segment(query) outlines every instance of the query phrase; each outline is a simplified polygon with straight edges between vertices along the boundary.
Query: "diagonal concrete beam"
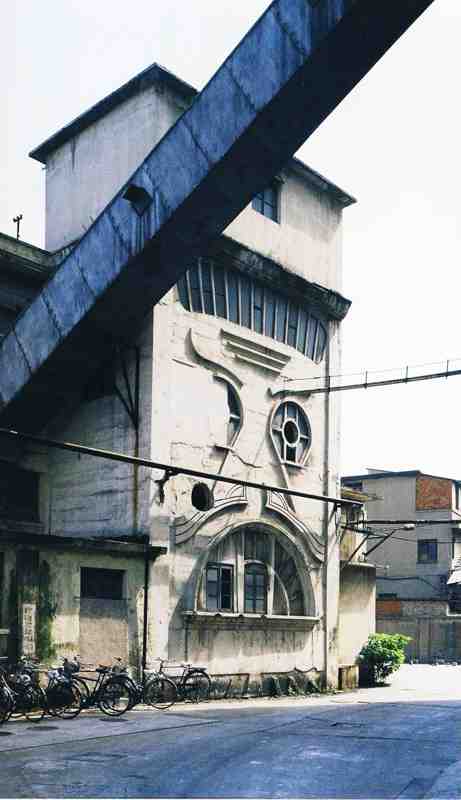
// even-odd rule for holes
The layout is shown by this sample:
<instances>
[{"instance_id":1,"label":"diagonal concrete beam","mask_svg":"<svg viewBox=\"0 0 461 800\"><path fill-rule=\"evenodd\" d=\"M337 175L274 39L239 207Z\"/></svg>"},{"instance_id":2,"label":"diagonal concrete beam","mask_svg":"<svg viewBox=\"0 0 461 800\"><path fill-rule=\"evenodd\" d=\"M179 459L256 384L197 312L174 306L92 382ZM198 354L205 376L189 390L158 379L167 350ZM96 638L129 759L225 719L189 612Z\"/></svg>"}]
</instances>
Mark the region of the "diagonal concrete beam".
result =
<instances>
[{"instance_id":1,"label":"diagonal concrete beam","mask_svg":"<svg viewBox=\"0 0 461 800\"><path fill-rule=\"evenodd\" d=\"M187 111L160 142L99 217L33 303L25 311L0 346L0 404L2 424L19 424L29 430L37 429L55 412L67 390L76 390L109 345L114 328L121 337L131 334L133 327L176 281L189 265L191 257L204 249L288 161L293 153L433 0L275 0L220 68Z\"/></svg>"}]
</instances>

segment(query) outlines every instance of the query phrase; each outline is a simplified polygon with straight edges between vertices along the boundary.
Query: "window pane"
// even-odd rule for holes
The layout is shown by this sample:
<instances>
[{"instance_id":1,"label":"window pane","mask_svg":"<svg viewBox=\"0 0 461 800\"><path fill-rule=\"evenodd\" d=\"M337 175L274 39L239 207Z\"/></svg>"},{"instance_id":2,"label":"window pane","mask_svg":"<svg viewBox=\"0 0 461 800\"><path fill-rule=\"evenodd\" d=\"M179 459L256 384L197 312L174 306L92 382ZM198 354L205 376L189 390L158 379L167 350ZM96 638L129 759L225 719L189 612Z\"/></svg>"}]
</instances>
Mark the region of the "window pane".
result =
<instances>
[{"instance_id":1,"label":"window pane","mask_svg":"<svg viewBox=\"0 0 461 800\"><path fill-rule=\"evenodd\" d=\"M221 610L232 610L232 568L228 567L221 567Z\"/></svg>"},{"instance_id":2,"label":"window pane","mask_svg":"<svg viewBox=\"0 0 461 800\"><path fill-rule=\"evenodd\" d=\"M255 556L256 560L264 562L268 561L268 546L269 538L267 534L263 533L258 533L256 536L256 551Z\"/></svg>"},{"instance_id":3,"label":"window pane","mask_svg":"<svg viewBox=\"0 0 461 800\"><path fill-rule=\"evenodd\" d=\"M287 344L293 347L296 347L297 331L298 311L297 307L290 303L288 327Z\"/></svg>"},{"instance_id":4,"label":"window pane","mask_svg":"<svg viewBox=\"0 0 461 800\"><path fill-rule=\"evenodd\" d=\"M98 568L81 568L81 598L88 598L111 599L119 600L123 599L123 581L124 571Z\"/></svg>"},{"instance_id":5,"label":"window pane","mask_svg":"<svg viewBox=\"0 0 461 800\"><path fill-rule=\"evenodd\" d=\"M250 281L244 277L240 277L241 305L241 324L247 328L251 328L251 292Z\"/></svg>"},{"instance_id":6,"label":"window pane","mask_svg":"<svg viewBox=\"0 0 461 800\"><path fill-rule=\"evenodd\" d=\"M309 358L313 360L314 358L316 339L317 330L318 322L316 318L310 315L308 330L308 345L306 354Z\"/></svg>"},{"instance_id":7,"label":"window pane","mask_svg":"<svg viewBox=\"0 0 461 800\"><path fill-rule=\"evenodd\" d=\"M255 285L253 295L253 328L256 332L261 333L263 332L263 291L261 286Z\"/></svg>"},{"instance_id":8,"label":"window pane","mask_svg":"<svg viewBox=\"0 0 461 800\"><path fill-rule=\"evenodd\" d=\"M224 276L223 272L219 269L214 268L214 273L215 294L216 308L216 315L223 318L227 318L226 309L225 289L224 280Z\"/></svg>"},{"instance_id":9,"label":"window pane","mask_svg":"<svg viewBox=\"0 0 461 800\"><path fill-rule=\"evenodd\" d=\"M263 193L258 193L253 199L252 204L252 208L262 214L263 212Z\"/></svg>"},{"instance_id":10,"label":"window pane","mask_svg":"<svg viewBox=\"0 0 461 800\"><path fill-rule=\"evenodd\" d=\"M255 532L250 530L245 530L245 535L244 556L245 560L251 559L255 558Z\"/></svg>"},{"instance_id":11,"label":"window pane","mask_svg":"<svg viewBox=\"0 0 461 800\"><path fill-rule=\"evenodd\" d=\"M306 311L300 308L299 315L299 323L297 345L296 345L298 350L303 353L305 352L306 342L307 327L308 319Z\"/></svg>"},{"instance_id":12,"label":"window pane","mask_svg":"<svg viewBox=\"0 0 461 800\"><path fill-rule=\"evenodd\" d=\"M199 278L198 273L198 267L196 266L189 270L189 279L192 301L193 310L196 312L203 312L200 290Z\"/></svg>"},{"instance_id":13,"label":"window pane","mask_svg":"<svg viewBox=\"0 0 461 800\"><path fill-rule=\"evenodd\" d=\"M209 610L216 610L231 611L233 608L233 566L217 565L208 566L206 572L206 608Z\"/></svg>"},{"instance_id":14,"label":"window pane","mask_svg":"<svg viewBox=\"0 0 461 800\"><path fill-rule=\"evenodd\" d=\"M202 284L205 307L205 311L207 314L214 315L213 297L211 277L211 268L209 263L203 260L201 265L202 279Z\"/></svg>"},{"instance_id":15,"label":"window pane","mask_svg":"<svg viewBox=\"0 0 461 800\"><path fill-rule=\"evenodd\" d=\"M187 289L186 278L184 274L178 281L178 291L180 300L185 309L189 311L190 310L188 294Z\"/></svg>"},{"instance_id":16,"label":"window pane","mask_svg":"<svg viewBox=\"0 0 461 800\"><path fill-rule=\"evenodd\" d=\"M265 289L265 335L274 338L275 309L275 296L271 290Z\"/></svg>"},{"instance_id":17,"label":"window pane","mask_svg":"<svg viewBox=\"0 0 461 800\"><path fill-rule=\"evenodd\" d=\"M229 310L228 319L233 322L238 323L238 292L237 277L235 272L229 271L227 274L228 288L228 292Z\"/></svg>"},{"instance_id":18,"label":"window pane","mask_svg":"<svg viewBox=\"0 0 461 800\"><path fill-rule=\"evenodd\" d=\"M322 360L324 355L326 342L326 331L323 325L320 322L318 326L315 360L318 364Z\"/></svg>"},{"instance_id":19,"label":"window pane","mask_svg":"<svg viewBox=\"0 0 461 800\"><path fill-rule=\"evenodd\" d=\"M281 342L285 342L285 335L287 312L287 300L283 298L279 297L277 301L277 314L276 335L276 339Z\"/></svg>"}]
</instances>

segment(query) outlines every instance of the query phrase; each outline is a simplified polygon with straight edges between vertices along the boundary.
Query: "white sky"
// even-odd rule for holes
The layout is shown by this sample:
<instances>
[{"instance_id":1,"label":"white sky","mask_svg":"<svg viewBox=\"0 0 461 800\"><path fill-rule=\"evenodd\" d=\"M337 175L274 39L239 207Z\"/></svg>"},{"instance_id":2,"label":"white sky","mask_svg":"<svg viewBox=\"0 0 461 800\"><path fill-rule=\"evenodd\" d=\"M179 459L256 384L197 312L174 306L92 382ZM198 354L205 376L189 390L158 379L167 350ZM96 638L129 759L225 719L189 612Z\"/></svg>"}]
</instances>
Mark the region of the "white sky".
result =
<instances>
[{"instance_id":1,"label":"white sky","mask_svg":"<svg viewBox=\"0 0 461 800\"><path fill-rule=\"evenodd\" d=\"M459 78L461 71L461 5L458 0L437 0L300 150L301 158L357 198L359 203L344 213L344 292L354 303L343 327L343 371L373 369L461 358L460 325L461 185L461 128ZM114 0L13 0L2 4L2 33L0 51L0 96L4 99L0 141L0 230L15 236L12 216L23 213L21 239L43 246L44 180L40 164L26 157L29 151L62 126L155 60L200 89L269 3L265 0L141 0L130 3ZM367 466L389 469L417 468L437 474L461 478L460 378L390 388L342 393L342 474L364 471Z\"/></svg>"}]
</instances>

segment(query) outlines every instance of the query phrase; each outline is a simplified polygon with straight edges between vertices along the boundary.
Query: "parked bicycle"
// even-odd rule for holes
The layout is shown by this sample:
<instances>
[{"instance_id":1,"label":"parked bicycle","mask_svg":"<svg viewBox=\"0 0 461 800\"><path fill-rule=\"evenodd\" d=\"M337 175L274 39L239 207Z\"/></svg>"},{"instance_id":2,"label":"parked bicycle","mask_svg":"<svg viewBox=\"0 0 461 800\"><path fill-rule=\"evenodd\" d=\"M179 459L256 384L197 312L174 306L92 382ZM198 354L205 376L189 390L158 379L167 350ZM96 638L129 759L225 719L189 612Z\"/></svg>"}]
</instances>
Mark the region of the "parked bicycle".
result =
<instances>
[{"instance_id":1,"label":"parked bicycle","mask_svg":"<svg viewBox=\"0 0 461 800\"><path fill-rule=\"evenodd\" d=\"M201 667L185 663L176 664L170 663L162 659L153 659L159 662L159 668L155 675L158 679L167 680L175 685L177 698L186 701L198 703L209 699L211 688L211 680L205 667Z\"/></svg>"},{"instance_id":2,"label":"parked bicycle","mask_svg":"<svg viewBox=\"0 0 461 800\"><path fill-rule=\"evenodd\" d=\"M45 689L46 705L46 710L50 715L64 719L71 719L77 716L81 712L83 705L83 699L82 694L77 684L73 681L71 676L66 673L63 667L55 667L47 671L48 680L48 684Z\"/></svg>"},{"instance_id":3,"label":"parked bicycle","mask_svg":"<svg viewBox=\"0 0 461 800\"><path fill-rule=\"evenodd\" d=\"M86 672L84 676L80 674L82 666L77 659L73 660L63 659L63 672L80 693L82 700L82 708L88 708L98 706L103 713L112 716L120 716L135 705L135 693L129 675L122 671L119 666L111 666L101 665L94 671L98 674L97 678L90 677Z\"/></svg>"},{"instance_id":4,"label":"parked bicycle","mask_svg":"<svg viewBox=\"0 0 461 800\"><path fill-rule=\"evenodd\" d=\"M0 712L1 722L5 722L9 719L25 716L29 721L38 722L42 720L46 712L46 696L44 692L33 679L36 671L35 666L25 660L21 660L10 672L0 666Z\"/></svg>"}]
</instances>

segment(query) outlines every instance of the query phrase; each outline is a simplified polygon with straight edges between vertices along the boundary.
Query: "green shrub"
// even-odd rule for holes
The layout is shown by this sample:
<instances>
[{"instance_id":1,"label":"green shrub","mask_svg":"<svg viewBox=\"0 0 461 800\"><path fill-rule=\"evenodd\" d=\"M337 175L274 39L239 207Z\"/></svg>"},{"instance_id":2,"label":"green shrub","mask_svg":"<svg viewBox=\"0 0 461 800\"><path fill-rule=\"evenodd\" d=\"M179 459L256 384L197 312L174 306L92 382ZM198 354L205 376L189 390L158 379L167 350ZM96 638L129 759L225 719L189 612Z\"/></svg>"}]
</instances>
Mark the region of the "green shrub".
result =
<instances>
[{"instance_id":1,"label":"green shrub","mask_svg":"<svg viewBox=\"0 0 461 800\"><path fill-rule=\"evenodd\" d=\"M399 634L381 634L370 635L367 642L362 649L359 655L359 660L364 666L369 673L373 683L380 683L384 681L386 677L399 668L405 662L405 648L411 640L411 637Z\"/></svg>"}]
</instances>

